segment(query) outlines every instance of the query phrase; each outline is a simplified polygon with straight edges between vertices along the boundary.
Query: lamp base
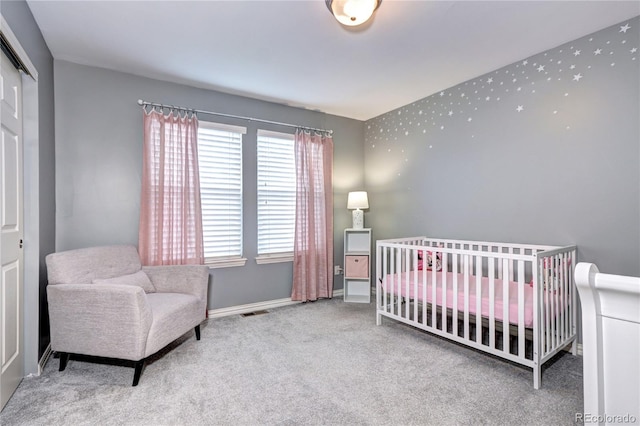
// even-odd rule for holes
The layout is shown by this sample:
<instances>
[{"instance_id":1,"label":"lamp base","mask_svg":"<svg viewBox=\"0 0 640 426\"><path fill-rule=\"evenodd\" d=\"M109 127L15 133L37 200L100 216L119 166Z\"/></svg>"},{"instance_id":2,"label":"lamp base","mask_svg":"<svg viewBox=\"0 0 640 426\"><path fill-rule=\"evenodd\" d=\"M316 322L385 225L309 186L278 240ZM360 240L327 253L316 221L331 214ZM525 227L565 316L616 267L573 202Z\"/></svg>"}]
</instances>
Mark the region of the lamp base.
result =
<instances>
[{"instance_id":1,"label":"lamp base","mask_svg":"<svg viewBox=\"0 0 640 426\"><path fill-rule=\"evenodd\" d=\"M364 213L361 209L357 209L352 211L352 222L353 220L352 227L354 229L363 229L364 227Z\"/></svg>"}]
</instances>

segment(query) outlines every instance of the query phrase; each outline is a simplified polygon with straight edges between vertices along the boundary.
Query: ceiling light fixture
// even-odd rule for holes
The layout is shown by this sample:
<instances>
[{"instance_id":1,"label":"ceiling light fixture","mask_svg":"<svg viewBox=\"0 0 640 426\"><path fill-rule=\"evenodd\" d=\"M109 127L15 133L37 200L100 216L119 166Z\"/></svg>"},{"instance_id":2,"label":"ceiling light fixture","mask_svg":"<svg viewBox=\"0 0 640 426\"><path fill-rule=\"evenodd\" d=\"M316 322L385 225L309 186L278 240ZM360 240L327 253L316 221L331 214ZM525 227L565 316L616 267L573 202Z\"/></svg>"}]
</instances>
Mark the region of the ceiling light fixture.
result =
<instances>
[{"instance_id":1,"label":"ceiling light fixture","mask_svg":"<svg viewBox=\"0 0 640 426\"><path fill-rule=\"evenodd\" d=\"M362 24L369 20L382 1L383 0L325 0L327 6L336 19L342 24L348 26L357 26Z\"/></svg>"}]
</instances>

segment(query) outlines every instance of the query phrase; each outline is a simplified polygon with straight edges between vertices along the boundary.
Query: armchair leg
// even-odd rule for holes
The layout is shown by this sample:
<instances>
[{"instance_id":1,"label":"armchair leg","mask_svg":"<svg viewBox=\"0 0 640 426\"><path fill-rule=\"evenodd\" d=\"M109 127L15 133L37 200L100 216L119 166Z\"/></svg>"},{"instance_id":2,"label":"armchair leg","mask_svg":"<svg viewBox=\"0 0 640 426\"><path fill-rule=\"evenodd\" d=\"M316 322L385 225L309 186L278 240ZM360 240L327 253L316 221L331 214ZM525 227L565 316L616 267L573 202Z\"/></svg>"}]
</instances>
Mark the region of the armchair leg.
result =
<instances>
[{"instance_id":1,"label":"armchair leg","mask_svg":"<svg viewBox=\"0 0 640 426\"><path fill-rule=\"evenodd\" d=\"M201 337L200 330L200 325L197 325L195 328L196 339L199 341Z\"/></svg>"},{"instance_id":2,"label":"armchair leg","mask_svg":"<svg viewBox=\"0 0 640 426\"><path fill-rule=\"evenodd\" d=\"M142 360L136 361L135 364L135 369L133 382L132 386L134 387L138 385L142 372L144 368L145 361L143 358Z\"/></svg>"},{"instance_id":3,"label":"armchair leg","mask_svg":"<svg viewBox=\"0 0 640 426\"><path fill-rule=\"evenodd\" d=\"M59 371L64 371L66 368L68 361L70 357L70 354L65 352L62 352L58 355L60 355L60 358Z\"/></svg>"}]
</instances>

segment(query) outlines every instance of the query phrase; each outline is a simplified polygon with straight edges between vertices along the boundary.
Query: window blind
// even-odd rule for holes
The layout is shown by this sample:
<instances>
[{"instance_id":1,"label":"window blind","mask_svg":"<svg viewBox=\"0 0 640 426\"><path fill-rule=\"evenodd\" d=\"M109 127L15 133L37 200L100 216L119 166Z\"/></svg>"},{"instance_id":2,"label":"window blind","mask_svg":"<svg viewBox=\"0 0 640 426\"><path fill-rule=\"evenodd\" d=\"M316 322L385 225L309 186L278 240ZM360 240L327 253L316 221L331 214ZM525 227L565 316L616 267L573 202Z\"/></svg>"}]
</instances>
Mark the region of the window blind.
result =
<instances>
[{"instance_id":1,"label":"window blind","mask_svg":"<svg viewBox=\"0 0 640 426\"><path fill-rule=\"evenodd\" d=\"M262 130L258 130L257 139L257 213L258 229L258 255L266 255L280 253L292 253L293 249L296 200L296 180L294 146L294 135Z\"/></svg>"},{"instance_id":2,"label":"window blind","mask_svg":"<svg viewBox=\"0 0 640 426\"><path fill-rule=\"evenodd\" d=\"M213 260L232 259L242 256L242 135L247 131L243 127L200 121L198 132L198 150L203 230L204 250L205 259Z\"/></svg>"}]
</instances>

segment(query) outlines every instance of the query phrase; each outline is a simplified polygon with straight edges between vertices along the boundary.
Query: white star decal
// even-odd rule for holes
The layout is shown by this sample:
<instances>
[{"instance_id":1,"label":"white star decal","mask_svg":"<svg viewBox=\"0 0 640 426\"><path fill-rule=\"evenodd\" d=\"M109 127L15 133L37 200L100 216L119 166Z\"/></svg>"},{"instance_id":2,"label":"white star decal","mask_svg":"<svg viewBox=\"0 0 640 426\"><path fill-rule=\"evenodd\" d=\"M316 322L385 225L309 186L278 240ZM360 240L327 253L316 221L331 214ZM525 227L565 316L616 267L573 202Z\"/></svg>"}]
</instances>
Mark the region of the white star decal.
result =
<instances>
[{"instance_id":1,"label":"white star decal","mask_svg":"<svg viewBox=\"0 0 640 426\"><path fill-rule=\"evenodd\" d=\"M620 27L620 31L618 32L627 33L625 32L631 28L629 25L629 24L625 24L625 25Z\"/></svg>"},{"instance_id":2,"label":"white star decal","mask_svg":"<svg viewBox=\"0 0 640 426\"><path fill-rule=\"evenodd\" d=\"M573 56L577 56L581 54L581 50L575 50L573 54L575 55Z\"/></svg>"},{"instance_id":3,"label":"white star decal","mask_svg":"<svg viewBox=\"0 0 640 426\"><path fill-rule=\"evenodd\" d=\"M443 95L444 97L444 91L441 91L439 95L442 97Z\"/></svg>"},{"instance_id":4,"label":"white star decal","mask_svg":"<svg viewBox=\"0 0 640 426\"><path fill-rule=\"evenodd\" d=\"M518 112L524 111L522 110L524 109L522 105L518 105L516 109L517 113Z\"/></svg>"},{"instance_id":5,"label":"white star decal","mask_svg":"<svg viewBox=\"0 0 640 426\"><path fill-rule=\"evenodd\" d=\"M596 55L600 55L602 53L602 49L599 48L597 49L593 52L595 56Z\"/></svg>"},{"instance_id":6,"label":"white star decal","mask_svg":"<svg viewBox=\"0 0 640 426\"><path fill-rule=\"evenodd\" d=\"M472 119L470 116L467 121L470 122L472 121Z\"/></svg>"},{"instance_id":7,"label":"white star decal","mask_svg":"<svg viewBox=\"0 0 640 426\"><path fill-rule=\"evenodd\" d=\"M572 68L572 70L576 68L576 66L575 65L571 65L570 68L571 70Z\"/></svg>"},{"instance_id":8,"label":"white star decal","mask_svg":"<svg viewBox=\"0 0 640 426\"><path fill-rule=\"evenodd\" d=\"M544 71L544 65L540 65L537 69L538 72L540 72Z\"/></svg>"},{"instance_id":9,"label":"white star decal","mask_svg":"<svg viewBox=\"0 0 640 426\"><path fill-rule=\"evenodd\" d=\"M453 111L450 110L448 113L449 116L452 116L453 115Z\"/></svg>"},{"instance_id":10,"label":"white star decal","mask_svg":"<svg viewBox=\"0 0 640 426\"><path fill-rule=\"evenodd\" d=\"M573 81L574 81L578 82L583 76L582 77L581 73L579 73L573 76Z\"/></svg>"},{"instance_id":11,"label":"white star decal","mask_svg":"<svg viewBox=\"0 0 640 426\"><path fill-rule=\"evenodd\" d=\"M487 81L488 84L491 84L493 82L493 78L488 78Z\"/></svg>"},{"instance_id":12,"label":"white star decal","mask_svg":"<svg viewBox=\"0 0 640 426\"><path fill-rule=\"evenodd\" d=\"M485 99L487 101L489 101L491 99L488 95Z\"/></svg>"},{"instance_id":13,"label":"white star decal","mask_svg":"<svg viewBox=\"0 0 640 426\"><path fill-rule=\"evenodd\" d=\"M523 65L527 65L528 64L528 60L524 60L522 63Z\"/></svg>"},{"instance_id":14,"label":"white star decal","mask_svg":"<svg viewBox=\"0 0 640 426\"><path fill-rule=\"evenodd\" d=\"M635 48L630 49L630 53L635 53L637 52L637 48L633 47Z\"/></svg>"}]
</instances>

